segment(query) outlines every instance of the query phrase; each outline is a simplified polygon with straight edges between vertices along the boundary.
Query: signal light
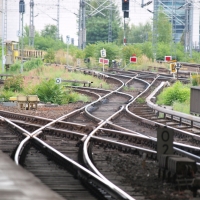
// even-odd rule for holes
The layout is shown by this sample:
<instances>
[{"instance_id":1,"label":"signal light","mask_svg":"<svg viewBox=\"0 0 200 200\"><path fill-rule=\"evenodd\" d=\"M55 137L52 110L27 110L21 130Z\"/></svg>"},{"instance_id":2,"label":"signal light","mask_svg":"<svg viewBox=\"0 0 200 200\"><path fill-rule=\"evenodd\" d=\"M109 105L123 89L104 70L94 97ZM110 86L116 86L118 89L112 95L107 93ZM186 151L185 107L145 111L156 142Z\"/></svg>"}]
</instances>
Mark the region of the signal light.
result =
<instances>
[{"instance_id":1,"label":"signal light","mask_svg":"<svg viewBox=\"0 0 200 200\"><path fill-rule=\"evenodd\" d=\"M176 63L170 63L170 67L171 73L176 73L177 69L176 71Z\"/></svg>"},{"instance_id":2,"label":"signal light","mask_svg":"<svg viewBox=\"0 0 200 200\"><path fill-rule=\"evenodd\" d=\"M25 14L23 13L25 13L25 4L24 0L20 0L19 5L19 13Z\"/></svg>"},{"instance_id":3,"label":"signal light","mask_svg":"<svg viewBox=\"0 0 200 200\"><path fill-rule=\"evenodd\" d=\"M129 0L122 0L122 10L124 11L128 11L129 9Z\"/></svg>"}]
</instances>

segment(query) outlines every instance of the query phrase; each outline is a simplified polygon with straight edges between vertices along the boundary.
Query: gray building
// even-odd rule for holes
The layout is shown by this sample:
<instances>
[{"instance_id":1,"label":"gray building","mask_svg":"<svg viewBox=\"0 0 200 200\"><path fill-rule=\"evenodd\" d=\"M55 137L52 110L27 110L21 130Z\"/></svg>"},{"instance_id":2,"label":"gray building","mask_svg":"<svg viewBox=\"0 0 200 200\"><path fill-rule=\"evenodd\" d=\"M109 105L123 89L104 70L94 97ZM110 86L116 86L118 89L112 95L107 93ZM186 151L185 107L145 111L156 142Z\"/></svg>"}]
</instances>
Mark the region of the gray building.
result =
<instances>
[{"instance_id":1,"label":"gray building","mask_svg":"<svg viewBox=\"0 0 200 200\"><path fill-rule=\"evenodd\" d=\"M173 38L174 42L179 42L184 31L185 27L186 16L185 9L182 9L185 4L185 0L155 0L154 3L154 12L158 12L159 9L162 8L164 12L169 19L172 25L173 34Z\"/></svg>"},{"instance_id":2,"label":"gray building","mask_svg":"<svg viewBox=\"0 0 200 200\"><path fill-rule=\"evenodd\" d=\"M185 0L154 0L154 22L156 22L158 15L158 9L162 7L165 13L172 25L173 37L173 41L176 43L180 41L182 36L183 38L184 36L185 44L185 50L188 51L188 49L193 48L198 48L199 46L199 2L196 0L189 1ZM155 24L154 27L154 35L156 35L157 30Z\"/></svg>"}]
</instances>

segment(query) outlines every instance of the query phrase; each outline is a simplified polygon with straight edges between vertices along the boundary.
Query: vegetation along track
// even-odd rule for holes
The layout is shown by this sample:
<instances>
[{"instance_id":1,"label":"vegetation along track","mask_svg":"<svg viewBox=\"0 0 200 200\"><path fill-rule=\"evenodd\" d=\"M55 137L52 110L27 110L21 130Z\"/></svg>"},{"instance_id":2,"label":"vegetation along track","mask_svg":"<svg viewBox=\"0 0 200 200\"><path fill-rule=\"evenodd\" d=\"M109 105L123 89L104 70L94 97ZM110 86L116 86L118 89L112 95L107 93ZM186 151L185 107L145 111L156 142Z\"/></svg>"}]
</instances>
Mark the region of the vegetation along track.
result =
<instances>
[{"instance_id":1,"label":"vegetation along track","mask_svg":"<svg viewBox=\"0 0 200 200\"><path fill-rule=\"evenodd\" d=\"M92 171L96 173L108 184L106 177L120 187L134 198L138 199L146 196L151 199L149 192L145 191L147 186L143 189L134 182L130 184L130 179L125 180L130 174L131 168L125 167L124 162L128 163L128 167L135 164L130 160L134 160L139 163L144 163L144 171L145 169L145 163L143 159L131 155L136 153L142 156L147 154L147 158L156 159L156 146L154 140L146 136L142 136L141 133L146 134L149 128L155 131L158 124L151 120L144 121L138 113L134 111L134 108L142 104L144 108L147 103L142 102L164 79L169 80L168 76L164 77L160 77L156 74L142 72L142 73L129 74L130 78L121 76L128 76L119 73L115 78L114 74L110 79L108 74L106 80L114 85L114 91L94 91L94 89L84 88L86 90L97 94L95 101L70 113L55 120L51 119L37 120L42 124L34 124L32 120L23 124L24 119L14 121L19 124L31 132L32 141L27 146L26 151L23 151L19 162L41 178L50 187L65 197L79 199L78 195L65 190L67 186L62 182L67 177L75 177L82 180L83 176L72 164L66 164L66 160L56 156L58 150L63 155L70 158L88 168ZM52 177L48 179L49 174L42 174L47 169L42 166L43 162L47 166L51 165L51 170L55 172L54 176L66 174L67 175L53 184ZM155 178L158 183L161 183L155 177L155 161L149 161L148 169L145 173L148 180L148 175L152 170L151 179ZM52 155L49 146L56 150ZM139 178L138 174L132 178L136 180ZM81 92L80 88L74 87L77 91ZM58 181L63 187L58 188ZM68 184L76 182L71 179ZM100 193L109 194L109 192L102 192L102 188ZM97 171L99 170L105 175L103 176ZM83 153L78 154L82 151L82 142L83 144ZM137 124L133 126L134 119ZM100 147L106 151L100 151ZM53 157L57 157L54 162ZM70 175L65 173L71 172ZM58 171L61 167L62 171ZM134 88L132 93L131 88ZM78 188L73 189L78 191ZM172 77L169 78L174 81Z\"/></svg>"}]
</instances>

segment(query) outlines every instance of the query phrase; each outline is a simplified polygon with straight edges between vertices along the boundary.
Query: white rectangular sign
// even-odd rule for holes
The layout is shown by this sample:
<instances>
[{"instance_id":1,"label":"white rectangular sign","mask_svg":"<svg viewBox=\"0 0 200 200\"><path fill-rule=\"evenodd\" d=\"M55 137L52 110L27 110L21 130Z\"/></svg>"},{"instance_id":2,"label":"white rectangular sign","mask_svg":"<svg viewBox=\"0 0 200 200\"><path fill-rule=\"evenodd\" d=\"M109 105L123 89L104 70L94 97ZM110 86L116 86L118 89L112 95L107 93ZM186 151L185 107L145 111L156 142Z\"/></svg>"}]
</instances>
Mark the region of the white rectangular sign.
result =
<instances>
[{"instance_id":1,"label":"white rectangular sign","mask_svg":"<svg viewBox=\"0 0 200 200\"><path fill-rule=\"evenodd\" d=\"M106 51L107 50L103 49L99 52L101 52L101 57L104 57L102 58L106 57Z\"/></svg>"},{"instance_id":2,"label":"white rectangular sign","mask_svg":"<svg viewBox=\"0 0 200 200\"><path fill-rule=\"evenodd\" d=\"M159 159L160 155L163 154L173 154L173 142L174 132L173 130L166 127L162 128L158 128L157 131L157 159Z\"/></svg>"}]
</instances>

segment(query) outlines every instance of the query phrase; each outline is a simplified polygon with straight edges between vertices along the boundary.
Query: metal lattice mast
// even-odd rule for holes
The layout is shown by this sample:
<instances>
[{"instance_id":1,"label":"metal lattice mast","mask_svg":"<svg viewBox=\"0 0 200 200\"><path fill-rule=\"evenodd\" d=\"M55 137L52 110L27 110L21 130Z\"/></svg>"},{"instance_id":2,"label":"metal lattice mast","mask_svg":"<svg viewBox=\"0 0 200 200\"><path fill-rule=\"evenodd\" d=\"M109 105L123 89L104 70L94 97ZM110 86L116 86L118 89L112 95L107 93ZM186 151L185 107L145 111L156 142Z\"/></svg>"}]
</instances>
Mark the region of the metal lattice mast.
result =
<instances>
[{"instance_id":1,"label":"metal lattice mast","mask_svg":"<svg viewBox=\"0 0 200 200\"><path fill-rule=\"evenodd\" d=\"M184 40L185 41L184 44L185 53L187 53L189 48L188 49L189 44L188 46L189 42L188 43L189 39L189 10L188 5L186 5L185 16L186 16L185 21L185 33L184 37L185 35Z\"/></svg>"},{"instance_id":2,"label":"metal lattice mast","mask_svg":"<svg viewBox=\"0 0 200 200\"><path fill-rule=\"evenodd\" d=\"M110 9L109 22L108 36L108 42L112 42L112 11L113 13L112 8L112 0L110 0Z\"/></svg>"},{"instance_id":3,"label":"metal lattice mast","mask_svg":"<svg viewBox=\"0 0 200 200\"><path fill-rule=\"evenodd\" d=\"M189 37L190 35L189 40L189 53L190 57L192 57L192 53L193 43L193 9L194 7L192 1L191 2L189 5L190 5L189 10L190 11L189 14L189 22L190 26L189 29L190 27L189 33Z\"/></svg>"},{"instance_id":4,"label":"metal lattice mast","mask_svg":"<svg viewBox=\"0 0 200 200\"><path fill-rule=\"evenodd\" d=\"M85 14L85 10L86 12L85 7L85 0L83 0L82 3L82 49L84 49L86 45L86 29Z\"/></svg>"},{"instance_id":5,"label":"metal lattice mast","mask_svg":"<svg viewBox=\"0 0 200 200\"><path fill-rule=\"evenodd\" d=\"M8 40L7 39L7 0L5 0L4 9L4 30L3 28L4 34L3 32L4 36L4 41Z\"/></svg>"},{"instance_id":6,"label":"metal lattice mast","mask_svg":"<svg viewBox=\"0 0 200 200\"><path fill-rule=\"evenodd\" d=\"M176 16L176 10L177 8L175 4L174 5L174 0L172 0L171 17L172 30L172 34L171 49L171 54L172 58L176 60L176 41L177 43L176 39L177 41L176 34L177 30L176 29L176 22L175 22L177 17Z\"/></svg>"},{"instance_id":7,"label":"metal lattice mast","mask_svg":"<svg viewBox=\"0 0 200 200\"><path fill-rule=\"evenodd\" d=\"M4 0L2 0L2 39L1 37L2 41L2 72L4 72L4 9L5 5L4 4Z\"/></svg>"},{"instance_id":8,"label":"metal lattice mast","mask_svg":"<svg viewBox=\"0 0 200 200\"><path fill-rule=\"evenodd\" d=\"M78 35L78 46L80 50L81 48L82 41L81 38L81 34L82 36L81 31L81 24L82 18L81 20L82 14L82 8L81 10L82 6L81 8L82 2L82 0L80 0L79 5L79 26L78 30L79 28Z\"/></svg>"},{"instance_id":9,"label":"metal lattice mast","mask_svg":"<svg viewBox=\"0 0 200 200\"><path fill-rule=\"evenodd\" d=\"M57 11L57 39L61 38L58 36L60 35L59 32L59 28L60 14L60 0L58 0Z\"/></svg>"},{"instance_id":10,"label":"metal lattice mast","mask_svg":"<svg viewBox=\"0 0 200 200\"><path fill-rule=\"evenodd\" d=\"M86 32L85 17L85 0L80 0L79 15L79 47L80 49L84 49L86 45Z\"/></svg>"},{"instance_id":11,"label":"metal lattice mast","mask_svg":"<svg viewBox=\"0 0 200 200\"><path fill-rule=\"evenodd\" d=\"M155 61L157 57L157 55L156 57L157 51L157 39L158 29L157 31L158 23L158 0L154 0L154 6L153 21L153 41L152 39L153 46L153 57Z\"/></svg>"},{"instance_id":12,"label":"metal lattice mast","mask_svg":"<svg viewBox=\"0 0 200 200\"><path fill-rule=\"evenodd\" d=\"M30 18L29 33L29 46L34 46L34 37L35 33L34 35L35 30L34 23L34 0L30 0Z\"/></svg>"},{"instance_id":13,"label":"metal lattice mast","mask_svg":"<svg viewBox=\"0 0 200 200\"><path fill-rule=\"evenodd\" d=\"M185 39L184 37L185 41L185 53L189 53L190 56L192 56L192 49L193 33L193 7L192 3L188 3L186 4L185 17L186 15L185 20Z\"/></svg>"}]
</instances>

